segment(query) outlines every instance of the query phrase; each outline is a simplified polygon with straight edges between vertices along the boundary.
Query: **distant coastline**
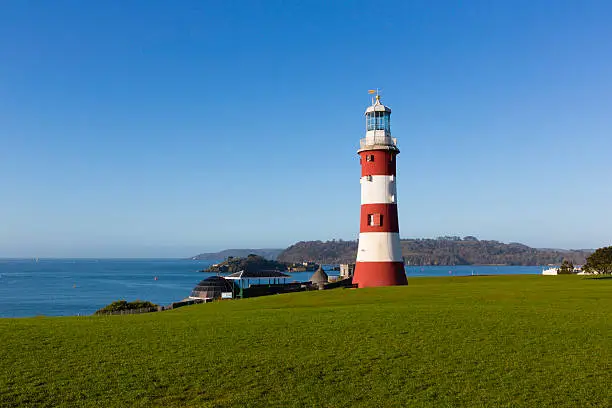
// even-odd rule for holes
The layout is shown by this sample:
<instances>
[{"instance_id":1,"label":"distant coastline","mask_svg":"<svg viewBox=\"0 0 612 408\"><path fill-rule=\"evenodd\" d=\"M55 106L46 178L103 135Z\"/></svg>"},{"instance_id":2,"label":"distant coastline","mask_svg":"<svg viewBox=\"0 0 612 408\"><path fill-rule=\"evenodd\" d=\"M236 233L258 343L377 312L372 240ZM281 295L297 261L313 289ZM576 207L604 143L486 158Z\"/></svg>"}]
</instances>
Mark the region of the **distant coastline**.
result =
<instances>
[{"instance_id":1,"label":"distant coastline","mask_svg":"<svg viewBox=\"0 0 612 408\"><path fill-rule=\"evenodd\" d=\"M434 239L401 239L402 254L407 266L454 266L458 265L491 266L534 266L559 264L564 260L569 260L575 265L582 265L593 250L587 249L569 250L563 249L535 248L519 243L504 243L494 240L480 240L472 236L461 237L447 236ZM300 241L284 249L230 249L213 253L203 253L189 258L195 260L223 260L229 257L244 257L251 253L267 259L293 263L306 262L314 262L322 264L354 263L357 251L357 241L332 240L330 241Z\"/></svg>"},{"instance_id":2,"label":"distant coastline","mask_svg":"<svg viewBox=\"0 0 612 408\"><path fill-rule=\"evenodd\" d=\"M228 249L217 252L207 253L202 253L191 257L188 259L194 260L217 261L226 259L229 257L246 257L251 254L257 255L265 258L269 260L276 260L279 254L284 251L284 249L276 248L270 249Z\"/></svg>"}]
</instances>

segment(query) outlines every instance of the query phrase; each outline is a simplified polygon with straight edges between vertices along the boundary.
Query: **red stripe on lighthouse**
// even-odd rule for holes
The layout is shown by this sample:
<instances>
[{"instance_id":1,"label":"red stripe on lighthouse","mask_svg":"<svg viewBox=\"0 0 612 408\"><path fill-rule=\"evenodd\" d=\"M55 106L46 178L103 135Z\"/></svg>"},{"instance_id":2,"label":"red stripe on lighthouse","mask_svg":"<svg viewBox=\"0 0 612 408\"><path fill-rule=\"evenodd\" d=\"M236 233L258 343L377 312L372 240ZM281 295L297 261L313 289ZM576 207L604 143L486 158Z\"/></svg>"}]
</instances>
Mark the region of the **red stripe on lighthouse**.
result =
<instances>
[{"instance_id":1,"label":"red stripe on lighthouse","mask_svg":"<svg viewBox=\"0 0 612 408\"><path fill-rule=\"evenodd\" d=\"M397 205L395 204L362 204L361 207L360 232L399 232Z\"/></svg>"},{"instance_id":2,"label":"red stripe on lighthouse","mask_svg":"<svg viewBox=\"0 0 612 408\"><path fill-rule=\"evenodd\" d=\"M356 265L353 279L353 283L358 285L359 288L382 286L407 285L408 283L404 268L403 262L357 262Z\"/></svg>"},{"instance_id":3,"label":"red stripe on lighthouse","mask_svg":"<svg viewBox=\"0 0 612 408\"><path fill-rule=\"evenodd\" d=\"M396 175L396 162L395 157L397 153L396 151L388 150L368 150L359 152L361 164L361 169L362 171L361 176L376 175Z\"/></svg>"}]
</instances>

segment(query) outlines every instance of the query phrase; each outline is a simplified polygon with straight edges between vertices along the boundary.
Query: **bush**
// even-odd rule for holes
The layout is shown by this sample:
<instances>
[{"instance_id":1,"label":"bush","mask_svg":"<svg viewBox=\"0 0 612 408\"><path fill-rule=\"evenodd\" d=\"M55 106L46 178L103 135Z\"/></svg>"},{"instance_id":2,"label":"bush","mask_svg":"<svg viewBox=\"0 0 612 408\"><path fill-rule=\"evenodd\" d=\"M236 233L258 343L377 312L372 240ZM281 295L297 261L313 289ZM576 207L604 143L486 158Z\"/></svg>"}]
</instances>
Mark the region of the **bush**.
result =
<instances>
[{"instance_id":1,"label":"bush","mask_svg":"<svg viewBox=\"0 0 612 408\"><path fill-rule=\"evenodd\" d=\"M151 302L147 301L143 301L137 300L132 302L128 302L124 300L119 300L114 302L96 311L95 314L102 314L120 311L139 309L146 308L157 308L157 305Z\"/></svg>"}]
</instances>

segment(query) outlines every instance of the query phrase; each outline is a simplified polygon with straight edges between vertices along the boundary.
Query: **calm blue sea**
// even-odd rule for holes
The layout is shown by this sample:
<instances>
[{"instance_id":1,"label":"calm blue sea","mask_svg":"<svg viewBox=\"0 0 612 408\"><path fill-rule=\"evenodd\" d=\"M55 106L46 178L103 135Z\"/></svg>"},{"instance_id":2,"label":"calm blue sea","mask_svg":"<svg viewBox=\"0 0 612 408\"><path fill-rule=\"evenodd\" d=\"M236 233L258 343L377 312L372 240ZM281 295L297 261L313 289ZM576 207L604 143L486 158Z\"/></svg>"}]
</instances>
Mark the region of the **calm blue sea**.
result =
<instances>
[{"instance_id":1,"label":"calm blue sea","mask_svg":"<svg viewBox=\"0 0 612 408\"><path fill-rule=\"evenodd\" d=\"M201 280L211 275L199 272L212 263L205 261L166 259L106 259L102 260L88 259L41 259L37 261L32 259L0 259L0 317L21 317L41 315L53 316L70 315L87 315L111 302L119 299L132 300L147 300L164 305L180 300L188 296L192 288ZM500 274L541 274L541 267L485 266L443 266L441 267L406 267L408 277L425 276L454 276ZM292 280L307 281L312 272L292 274Z\"/></svg>"}]
</instances>

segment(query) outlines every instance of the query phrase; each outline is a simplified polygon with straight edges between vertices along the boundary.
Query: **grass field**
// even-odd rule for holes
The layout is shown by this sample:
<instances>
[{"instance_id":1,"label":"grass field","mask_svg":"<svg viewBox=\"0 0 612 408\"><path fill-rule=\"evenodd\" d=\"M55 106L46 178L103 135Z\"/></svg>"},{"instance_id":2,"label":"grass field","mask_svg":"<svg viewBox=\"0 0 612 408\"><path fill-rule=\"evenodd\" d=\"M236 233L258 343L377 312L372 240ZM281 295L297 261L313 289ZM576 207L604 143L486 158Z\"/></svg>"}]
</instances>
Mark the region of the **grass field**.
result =
<instances>
[{"instance_id":1,"label":"grass field","mask_svg":"<svg viewBox=\"0 0 612 408\"><path fill-rule=\"evenodd\" d=\"M343 289L282 295L186 307L172 311L140 315L49 318L0 319L0 406L82 406L123 407L146 406L191 407L195 406L362 407L611 407L612 399L612 279L591 279L573 276L501 276L495 277L411 278L409 286L353 290Z\"/></svg>"}]
</instances>

